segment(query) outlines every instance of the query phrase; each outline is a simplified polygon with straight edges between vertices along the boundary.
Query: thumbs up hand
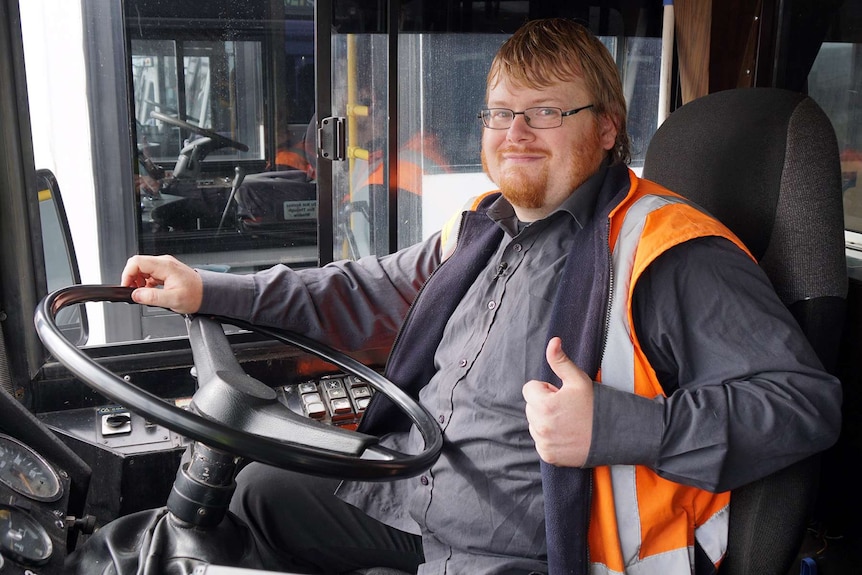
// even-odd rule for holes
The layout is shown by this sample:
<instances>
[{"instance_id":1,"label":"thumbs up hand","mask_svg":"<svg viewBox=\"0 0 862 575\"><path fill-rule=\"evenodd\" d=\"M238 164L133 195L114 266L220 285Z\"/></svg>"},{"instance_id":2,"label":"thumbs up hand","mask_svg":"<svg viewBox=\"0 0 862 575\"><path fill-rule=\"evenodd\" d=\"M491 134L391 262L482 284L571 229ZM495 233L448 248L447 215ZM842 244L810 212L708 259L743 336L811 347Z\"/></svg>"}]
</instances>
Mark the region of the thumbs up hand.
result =
<instances>
[{"instance_id":1,"label":"thumbs up hand","mask_svg":"<svg viewBox=\"0 0 862 575\"><path fill-rule=\"evenodd\" d=\"M546 355L550 367L562 382L562 387L558 388L547 382L532 380L525 384L522 391L526 404L526 413L530 432L540 456L546 463L566 467L581 467L585 462L590 448L593 417L593 383L590 377L569 359L563 351L560 337L554 337L548 343Z\"/></svg>"}]
</instances>

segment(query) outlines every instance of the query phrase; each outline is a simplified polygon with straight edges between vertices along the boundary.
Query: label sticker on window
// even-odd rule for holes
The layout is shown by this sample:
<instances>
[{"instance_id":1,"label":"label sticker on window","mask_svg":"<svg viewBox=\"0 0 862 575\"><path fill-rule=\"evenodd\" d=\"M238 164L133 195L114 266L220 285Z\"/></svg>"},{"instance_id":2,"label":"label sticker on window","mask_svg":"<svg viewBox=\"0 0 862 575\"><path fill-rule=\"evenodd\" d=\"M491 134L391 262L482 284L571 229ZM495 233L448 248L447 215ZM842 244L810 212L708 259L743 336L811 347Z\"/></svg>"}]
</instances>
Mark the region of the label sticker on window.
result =
<instances>
[{"instance_id":1,"label":"label sticker on window","mask_svg":"<svg viewBox=\"0 0 862 575\"><path fill-rule=\"evenodd\" d=\"M295 201L285 201L283 204L283 216L286 221L298 220L317 219L317 204L316 200L297 200Z\"/></svg>"}]
</instances>

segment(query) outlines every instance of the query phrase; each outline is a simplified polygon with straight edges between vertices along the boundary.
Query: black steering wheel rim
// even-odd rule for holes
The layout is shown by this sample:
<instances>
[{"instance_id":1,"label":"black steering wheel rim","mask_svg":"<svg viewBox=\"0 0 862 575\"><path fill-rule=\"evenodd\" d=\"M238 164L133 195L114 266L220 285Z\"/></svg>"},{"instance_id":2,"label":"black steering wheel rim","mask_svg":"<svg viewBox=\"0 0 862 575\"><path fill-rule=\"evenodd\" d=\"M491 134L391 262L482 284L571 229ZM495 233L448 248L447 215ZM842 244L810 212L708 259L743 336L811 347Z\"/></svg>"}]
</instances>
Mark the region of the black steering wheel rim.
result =
<instances>
[{"instance_id":1,"label":"black steering wheel rim","mask_svg":"<svg viewBox=\"0 0 862 575\"><path fill-rule=\"evenodd\" d=\"M157 111L151 111L150 116L161 121L181 128L205 137L209 138L220 147L224 147L235 148L244 152L248 151L249 147L245 144L221 135L212 130L195 125L188 122Z\"/></svg>"},{"instance_id":2,"label":"black steering wheel rim","mask_svg":"<svg viewBox=\"0 0 862 575\"><path fill-rule=\"evenodd\" d=\"M307 351L367 381L405 412L417 427L425 442L424 451L414 455L393 452L394 459L366 459L298 443L250 433L175 406L121 378L99 364L64 337L55 322L55 314L69 305L91 302L118 302L138 305L131 298L132 287L81 285L59 289L45 296L37 307L34 320L39 337L54 357L85 383L106 397L184 436L230 453L274 466L310 474L348 479L381 480L416 475L427 469L437 458L442 447L442 432L433 417L415 401L383 376L344 354L304 337L225 318L213 318L217 321L256 331Z\"/></svg>"}]
</instances>

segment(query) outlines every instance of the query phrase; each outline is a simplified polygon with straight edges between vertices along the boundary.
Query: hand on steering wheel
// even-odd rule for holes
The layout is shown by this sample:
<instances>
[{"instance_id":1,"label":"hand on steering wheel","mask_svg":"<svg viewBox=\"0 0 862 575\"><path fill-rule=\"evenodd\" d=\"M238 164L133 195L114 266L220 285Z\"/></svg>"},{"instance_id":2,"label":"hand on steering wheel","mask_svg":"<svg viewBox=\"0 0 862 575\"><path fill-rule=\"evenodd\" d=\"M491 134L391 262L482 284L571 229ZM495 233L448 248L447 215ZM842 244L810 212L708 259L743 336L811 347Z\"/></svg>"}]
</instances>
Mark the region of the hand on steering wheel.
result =
<instances>
[{"instance_id":1,"label":"hand on steering wheel","mask_svg":"<svg viewBox=\"0 0 862 575\"><path fill-rule=\"evenodd\" d=\"M88 385L110 399L186 437L239 456L304 473L350 479L373 480L415 475L427 469L438 458L442 443L442 431L429 413L388 379L348 356L297 334L259 327L230 319L189 316L189 338L198 375L199 386L188 410L179 408L121 378L100 365L64 337L55 322L56 313L66 306L88 302L122 302L134 304L131 298L132 288L109 286L71 286L48 294L39 304L35 316L37 333L46 347L57 360ZM425 442L425 450L415 455L394 452L380 445L376 437L327 425L296 414L280 402L272 388L246 374L235 357L222 327L222 322L255 331L313 354L366 381L405 412L417 427Z\"/></svg>"}]
</instances>

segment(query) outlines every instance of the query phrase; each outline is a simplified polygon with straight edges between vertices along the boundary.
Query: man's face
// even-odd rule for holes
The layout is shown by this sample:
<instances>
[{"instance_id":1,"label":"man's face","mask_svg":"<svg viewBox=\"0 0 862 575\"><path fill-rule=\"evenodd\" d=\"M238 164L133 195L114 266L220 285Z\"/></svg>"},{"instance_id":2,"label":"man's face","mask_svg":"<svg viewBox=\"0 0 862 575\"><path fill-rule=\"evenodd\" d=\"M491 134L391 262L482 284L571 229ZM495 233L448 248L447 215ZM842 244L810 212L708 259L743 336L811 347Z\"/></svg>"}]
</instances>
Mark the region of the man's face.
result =
<instances>
[{"instance_id":1,"label":"man's face","mask_svg":"<svg viewBox=\"0 0 862 575\"><path fill-rule=\"evenodd\" d=\"M597 171L608 151L614 147L617 131L609 117L596 115L589 109L564 118L561 127L549 129L534 129L527 124L523 115L517 115L511 127L505 130L483 129L482 160L486 173L515 208L516 213L521 221L534 221L546 216L562 203L573 191ZM487 108L506 108L519 112L528 108L546 106L560 108L565 111L594 103L581 80L570 82L558 82L544 89L514 87L504 78L489 90Z\"/></svg>"}]
</instances>

